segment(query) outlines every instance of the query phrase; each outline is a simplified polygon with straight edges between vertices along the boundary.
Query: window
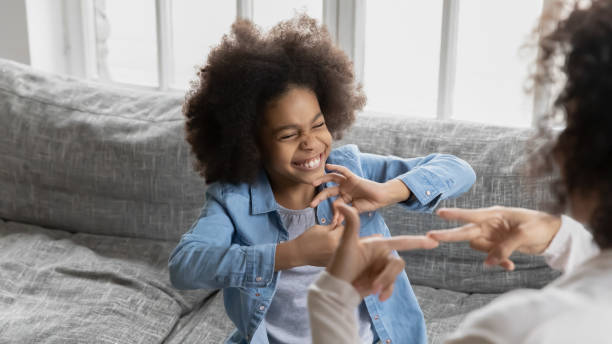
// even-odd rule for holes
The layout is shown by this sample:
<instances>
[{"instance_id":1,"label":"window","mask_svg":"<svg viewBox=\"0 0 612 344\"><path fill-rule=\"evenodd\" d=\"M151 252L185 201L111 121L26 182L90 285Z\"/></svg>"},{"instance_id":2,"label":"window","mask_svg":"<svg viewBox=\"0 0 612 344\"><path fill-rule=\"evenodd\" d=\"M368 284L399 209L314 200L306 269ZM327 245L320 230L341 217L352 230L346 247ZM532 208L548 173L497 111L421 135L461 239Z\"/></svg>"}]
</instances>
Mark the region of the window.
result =
<instances>
[{"instance_id":1,"label":"window","mask_svg":"<svg viewBox=\"0 0 612 344\"><path fill-rule=\"evenodd\" d=\"M542 10L542 0L505 1L501 0L474 0L461 2L459 11L455 82L452 103L453 118L485 122L494 118L497 124L529 126L531 119L533 109L533 99L525 93L524 86L529 77L529 65L535 63L536 51L524 48ZM503 13L503 15L491 15L495 13Z\"/></svg>"},{"instance_id":2,"label":"window","mask_svg":"<svg viewBox=\"0 0 612 344\"><path fill-rule=\"evenodd\" d=\"M322 22L323 0L285 0L281 1L275 0L253 0L253 13L252 18L254 22L266 29L268 29L283 19L291 18L296 12L305 12L310 16Z\"/></svg>"},{"instance_id":3,"label":"window","mask_svg":"<svg viewBox=\"0 0 612 344\"><path fill-rule=\"evenodd\" d=\"M363 83L368 99L368 108L377 112L388 113L407 114L413 116L436 117L439 66L442 0L430 0L419 3L417 12L414 1L398 1L391 12L388 1L372 1L367 3L365 38L365 49Z\"/></svg>"},{"instance_id":4,"label":"window","mask_svg":"<svg viewBox=\"0 0 612 344\"><path fill-rule=\"evenodd\" d=\"M169 84L170 88L177 89L184 89L189 85L189 81L196 77L196 66L204 64L211 46L217 44L222 36L229 31L231 24L235 19L237 14L236 3L232 1L200 0L173 0L171 4L172 60L172 69L170 73L172 77Z\"/></svg>"},{"instance_id":5,"label":"window","mask_svg":"<svg viewBox=\"0 0 612 344\"><path fill-rule=\"evenodd\" d=\"M112 0L96 1L95 12L95 32L97 40L100 44L96 44L98 63L97 75L101 79L124 83L151 86L157 86L159 82L157 70L158 61L157 56L155 13L155 3L145 0L134 0L128 1ZM135 16L139 18L138 25L134 25Z\"/></svg>"},{"instance_id":6,"label":"window","mask_svg":"<svg viewBox=\"0 0 612 344\"><path fill-rule=\"evenodd\" d=\"M534 28L544 6L560 0L439 0L417 1L383 0L377 1L355 0L248 0L221 1L209 0L59 0L52 5L44 0L27 0L28 13L36 3L47 14L50 7L56 7L57 25L63 27L63 35L57 39L64 48L54 52L66 55L69 62L58 71L85 77L164 90L183 92L196 77L196 68L204 63L210 50L230 28L236 17L249 18L265 29L299 12L304 12L324 23L337 43L353 61L356 75L363 84L368 97L367 112L488 122L506 125L527 126L532 122L533 113L542 108L548 92L535 90L540 100L524 92L530 64L534 64L535 52L521 48ZM44 61L34 56L31 61ZM45 38L31 41L50 41Z\"/></svg>"},{"instance_id":7,"label":"window","mask_svg":"<svg viewBox=\"0 0 612 344\"><path fill-rule=\"evenodd\" d=\"M528 40L542 10L542 0L473 0L467 1L445 0L431 0L426 2L413 1L395 2L391 11L391 1L371 1L367 3L365 38L365 64L363 74L364 86L368 96L368 109L376 112L405 114L415 116L449 118L517 126L527 126L531 123L534 104L532 96L526 93L524 86L528 78L529 65L534 63L536 52L521 48Z\"/></svg>"}]
</instances>

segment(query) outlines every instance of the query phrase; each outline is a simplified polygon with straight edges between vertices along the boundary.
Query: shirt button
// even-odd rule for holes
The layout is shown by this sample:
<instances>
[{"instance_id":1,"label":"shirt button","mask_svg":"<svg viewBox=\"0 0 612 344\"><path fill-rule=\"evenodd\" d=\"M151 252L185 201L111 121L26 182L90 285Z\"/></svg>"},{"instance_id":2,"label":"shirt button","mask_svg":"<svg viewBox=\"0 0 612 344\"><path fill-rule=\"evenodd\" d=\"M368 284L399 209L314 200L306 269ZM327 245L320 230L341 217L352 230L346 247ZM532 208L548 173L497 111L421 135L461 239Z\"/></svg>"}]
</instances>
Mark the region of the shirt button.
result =
<instances>
[{"instance_id":1,"label":"shirt button","mask_svg":"<svg viewBox=\"0 0 612 344\"><path fill-rule=\"evenodd\" d=\"M326 218L321 218L320 222L321 220L321 223L326 223Z\"/></svg>"},{"instance_id":2,"label":"shirt button","mask_svg":"<svg viewBox=\"0 0 612 344\"><path fill-rule=\"evenodd\" d=\"M265 308L263 305L259 307L260 312L261 311L264 311L265 309Z\"/></svg>"},{"instance_id":3,"label":"shirt button","mask_svg":"<svg viewBox=\"0 0 612 344\"><path fill-rule=\"evenodd\" d=\"M384 342L388 344L391 343L391 339L388 339Z\"/></svg>"},{"instance_id":4,"label":"shirt button","mask_svg":"<svg viewBox=\"0 0 612 344\"><path fill-rule=\"evenodd\" d=\"M379 319L379 315L375 315L374 320L378 320Z\"/></svg>"},{"instance_id":5,"label":"shirt button","mask_svg":"<svg viewBox=\"0 0 612 344\"><path fill-rule=\"evenodd\" d=\"M371 212L369 212L368 215L370 217L372 217L373 213Z\"/></svg>"},{"instance_id":6,"label":"shirt button","mask_svg":"<svg viewBox=\"0 0 612 344\"><path fill-rule=\"evenodd\" d=\"M258 297L260 296L260 293L256 293L255 296Z\"/></svg>"},{"instance_id":7,"label":"shirt button","mask_svg":"<svg viewBox=\"0 0 612 344\"><path fill-rule=\"evenodd\" d=\"M427 196L430 196L431 195L431 191L429 190L427 190L426 193Z\"/></svg>"},{"instance_id":8,"label":"shirt button","mask_svg":"<svg viewBox=\"0 0 612 344\"><path fill-rule=\"evenodd\" d=\"M257 278L256 276L256 281L259 282L262 280L262 277L258 276Z\"/></svg>"}]
</instances>

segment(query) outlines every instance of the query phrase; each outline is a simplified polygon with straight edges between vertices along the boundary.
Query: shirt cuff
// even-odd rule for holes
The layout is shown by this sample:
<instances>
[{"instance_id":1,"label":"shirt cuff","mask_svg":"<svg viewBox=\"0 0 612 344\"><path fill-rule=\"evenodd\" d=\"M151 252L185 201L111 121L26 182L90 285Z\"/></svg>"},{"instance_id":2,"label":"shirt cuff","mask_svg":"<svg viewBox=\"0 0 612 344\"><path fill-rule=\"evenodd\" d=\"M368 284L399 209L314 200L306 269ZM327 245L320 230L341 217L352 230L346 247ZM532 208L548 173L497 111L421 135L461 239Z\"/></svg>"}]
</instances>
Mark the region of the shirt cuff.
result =
<instances>
[{"instance_id":1,"label":"shirt cuff","mask_svg":"<svg viewBox=\"0 0 612 344\"><path fill-rule=\"evenodd\" d=\"M268 286L273 281L274 275L275 258L276 244L265 244L261 245L247 246L245 249L247 257L246 263L247 275L245 286L251 288L260 288Z\"/></svg>"},{"instance_id":2,"label":"shirt cuff","mask_svg":"<svg viewBox=\"0 0 612 344\"><path fill-rule=\"evenodd\" d=\"M348 309L356 308L361 303L362 299L356 289L349 283L330 274L326 271L322 271L318 278L311 288L319 289L329 294L330 296L346 305Z\"/></svg>"},{"instance_id":3,"label":"shirt cuff","mask_svg":"<svg viewBox=\"0 0 612 344\"><path fill-rule=\"evenodd\" d=\"M436 177L426 170L427 169L419 168L397 177L400 180L409 188L411 195L407 202L401 202L411 210L426 211L432 212L442 199L443 188L438 185L434 181ZM417 199L413 200L413 195Z\"/></svg>"},{"instance_id":4,"label":"shirt cuff","mask_svg":"<svg viewBox=\"0 0 612 344\"><path fill-rule=\"evenodd\" d=\"M571 227L580 226L578 222L569 217L565 215L561 215L561 225L557 233L550 243L546 249L542 254L548 262L554 260L560 256L564 254L567 248L567 243L570 238L571 231Z\"/></svg>"}]
</instances>

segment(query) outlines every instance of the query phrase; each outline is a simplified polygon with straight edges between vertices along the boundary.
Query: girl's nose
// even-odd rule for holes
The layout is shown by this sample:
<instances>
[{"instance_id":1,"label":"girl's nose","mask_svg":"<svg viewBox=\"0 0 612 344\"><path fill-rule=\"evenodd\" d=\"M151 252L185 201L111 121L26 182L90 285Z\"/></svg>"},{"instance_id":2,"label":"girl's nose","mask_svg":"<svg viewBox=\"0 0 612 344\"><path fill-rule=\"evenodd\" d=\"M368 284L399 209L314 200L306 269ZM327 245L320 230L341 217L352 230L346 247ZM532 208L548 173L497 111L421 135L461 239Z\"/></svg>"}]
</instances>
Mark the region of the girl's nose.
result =
<instances>
[{"instance_id":1,"label":"girl's nose","mask_svg":"<svg viewBox=\"0 0 612 344\"><path fill-rule=\"evenodd\" d=\"M300 143L300 148L304 150L313 150L315 146L315 138L311 135L305 135L301 142Z\"/></svg>"}]
</instances>

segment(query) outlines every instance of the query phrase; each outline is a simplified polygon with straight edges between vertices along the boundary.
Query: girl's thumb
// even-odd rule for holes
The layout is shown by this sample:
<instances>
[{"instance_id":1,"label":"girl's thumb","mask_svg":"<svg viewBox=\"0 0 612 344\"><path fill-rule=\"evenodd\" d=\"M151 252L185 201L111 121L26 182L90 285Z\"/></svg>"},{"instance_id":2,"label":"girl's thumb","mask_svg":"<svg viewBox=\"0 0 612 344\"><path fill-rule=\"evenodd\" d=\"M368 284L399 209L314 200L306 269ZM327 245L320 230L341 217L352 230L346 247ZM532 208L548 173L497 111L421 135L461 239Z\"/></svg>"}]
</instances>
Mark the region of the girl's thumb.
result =
<instances>
[{"instance_id":1,"label":"girl's thumb","mask_svg":"<svg viewBox=\"0 0 612 344\"><path fill-rule=\"evenodd\" d=\"M345 218L345 222L344 231L341 241L346 242L353 240L358 240L359 238L360 219L357 210L354 208L345 204L338 204L335 209Z\"/></svg>"}]
</instances>

